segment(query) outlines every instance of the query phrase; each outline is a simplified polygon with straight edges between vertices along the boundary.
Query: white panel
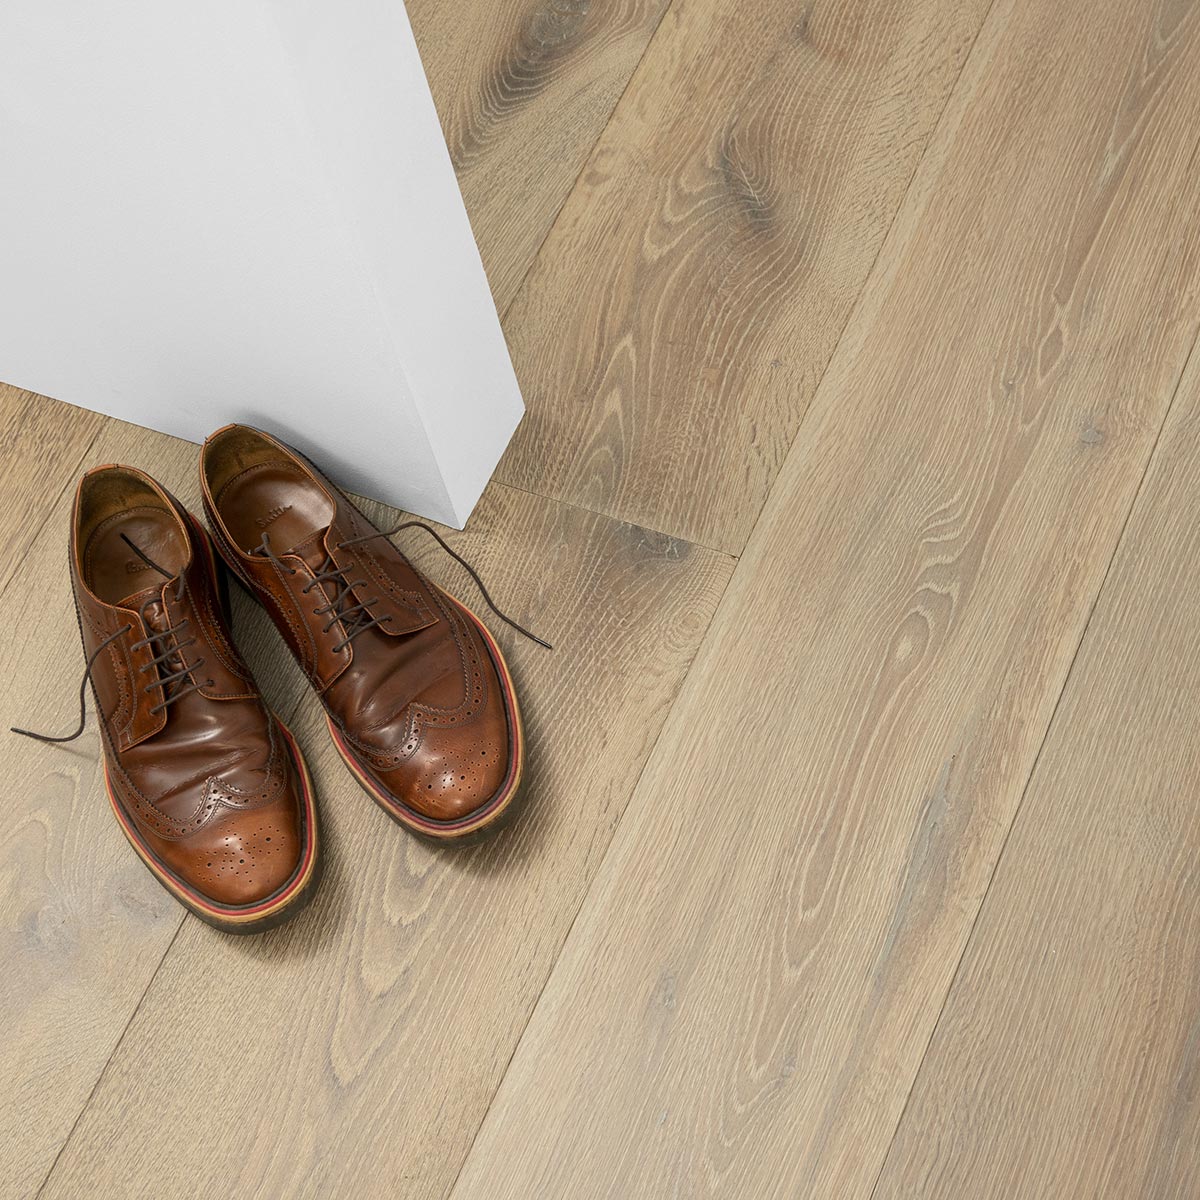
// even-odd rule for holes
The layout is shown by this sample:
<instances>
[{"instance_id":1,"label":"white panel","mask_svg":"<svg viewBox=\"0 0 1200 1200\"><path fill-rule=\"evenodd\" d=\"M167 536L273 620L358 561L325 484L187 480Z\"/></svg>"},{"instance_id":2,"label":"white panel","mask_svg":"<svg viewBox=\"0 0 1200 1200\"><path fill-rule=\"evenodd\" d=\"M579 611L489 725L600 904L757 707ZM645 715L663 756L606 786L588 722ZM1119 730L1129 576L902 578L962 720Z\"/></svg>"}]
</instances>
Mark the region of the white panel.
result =
<instances>
[{"instance_id":1,"label":"white panel","mask_svg":"<svg viewBox=\"0 0 1200 1200\"><path fill-rule=\"evenodd\" d=\"M198 6L173 0L130 0L111 7L80 0L6 0L0 7L0 43L7 49L0 79L0 277L0 379L195 441L230 419L269 427L311 454L347 486L449 523L461 525L521 414L519 394L406 18L397 4L363 0L328 6L272 0L218 0Z\"/></svg>"}]
</instances>

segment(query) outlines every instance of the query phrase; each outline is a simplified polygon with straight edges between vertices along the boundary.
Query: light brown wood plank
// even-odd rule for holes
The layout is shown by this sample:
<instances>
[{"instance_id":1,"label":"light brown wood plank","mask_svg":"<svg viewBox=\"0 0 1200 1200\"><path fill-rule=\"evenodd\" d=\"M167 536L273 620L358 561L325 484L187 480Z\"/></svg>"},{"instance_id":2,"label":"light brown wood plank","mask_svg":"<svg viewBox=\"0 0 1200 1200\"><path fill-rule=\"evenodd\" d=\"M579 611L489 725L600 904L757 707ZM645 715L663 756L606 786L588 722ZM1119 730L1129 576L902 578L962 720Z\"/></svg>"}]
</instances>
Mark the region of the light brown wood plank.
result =
<instances>
[{"instance_id":1,"label":"light brown wood plank","mask_svg":"<svg viewBox=\"0 0 1200 1200\"><path fill-rule=\"evenodd\" d=\"M189 1190L216 1195L440 1195L450 1188L733 567L727 557L495 484L455 545L477 565L498 602L557 645L549 654L492 621L512 661L531 744L525 811L494 840L469 850L429 847L402 831L369 801L333 752L316 699L305 694L294 727L313 770L323 819L327 872L314 906L293 924L260 939L229 939L189 918L50 1178L44 1196L171 1194L185 1178ZM415 531L403 543L432 575L471 602L470 583ZM186 1130L164 1154L163 1130Z\"/></svg>"},{"instance_id":2,"label":"light brown wood plank","mask_svg":"<svg viewBox=\"0 0 1200 1200\"><path fill-rule=\"evenodd\" d=\"M883 1173L876 1197L1187 1197L1200 1196L1200 810L1200 748L1194 699L1200 694L1200 355L1194 355L1085 640Z\"/></svg>"},{"instance_id":3,"label":"light brown wood plank","mask_svg":"<svg viewBox=\"0 0 1200 1200\"><path fill-rule=\"evenodd\" d=\"M145 870L121 835L104 796L99 735L89 706L89 725L79 741L55 747L7 733L10 723L52 733L69 732L76 720L78 687L84 665L67 569L68 524L76 479L82 468L109 461L127 461L149 470L198 513L196 446L42 398L28 397L25 404L29 456L37 445L70 446L91 442L82 463L71 463L68 477L54 479L50 494L12 499L44 519L36 538L14 565L17 571L0 598L0 677L5 680L0 764L7 779L0 847L0 959L4 964L0 994L0 1079L0 1195L31 1195L44 1179L185 914ZM262 672L265 647L277 634L247 600L235 594L240 643L253 667ZM271 697L277 705L295 704L301 680L289 680L271 641Z\"/></svg>"},{"instance_id":4,"label":"light brown wood plank","mask_svg":"<svg viewBox=\"0 0 1200 1200\"><path fill-rule=\"evenodd\" d=\"M1091 3L998 0L854 322L827 375L457 1183L455 1199L544 1196L866 1196L874 1184L1196 332L1200 250L1200 194L1194 186L1200 100L1200 9L1121 0L1097 20Z\"/></svg>"},{"instance_id":5,"label":"light brown wood plank","mask_svg":"<svg viewBox=\"0 0 1200 1200\"><path fill-rule=\"evenodd\" d=\"M889 0L770 0L752 5L696 0L671 8L506 319L505 329L529 410L497 476L508 483L740 554L840 335L988 6L988 0L925 0L901 5Z\"/></svg>"},{"instance_id":6,"label":"light brown wood plank","mask_svg":"<svg viewBox=\"0 0 1200 1200\"><path fill-rule=\"evenodd\" d=\"M22 564L24 554L38 534L57 496L73 485L79 464L101 427L105 418L0 382L0 493L0 593Z\"/></svg>"},{"instance_id":7,"label":"light brown wood plank","mask_svg":"<svg viewBox=\"0 0 1200 1200\"><path fill-rule=\"evenodd\" d=\"M448 5L444 0L407 0L408 11L498 310L502 312L512 300L671 0L472 0Z\"/></svg>"}]
</instances>

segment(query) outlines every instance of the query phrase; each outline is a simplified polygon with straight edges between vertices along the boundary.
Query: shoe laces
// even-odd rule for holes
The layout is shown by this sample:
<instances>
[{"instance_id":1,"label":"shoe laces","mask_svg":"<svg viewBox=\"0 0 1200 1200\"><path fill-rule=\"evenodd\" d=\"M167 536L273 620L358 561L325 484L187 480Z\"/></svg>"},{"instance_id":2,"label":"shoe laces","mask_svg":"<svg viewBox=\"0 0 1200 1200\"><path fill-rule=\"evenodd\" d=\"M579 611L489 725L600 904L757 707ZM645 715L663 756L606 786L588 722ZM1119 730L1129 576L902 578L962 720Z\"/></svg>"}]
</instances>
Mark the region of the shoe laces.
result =
<instances>
[{"instance_id":1,"label":"shoe laces","mask_svg":"<svg viewBox=\"0 0 1200 1200\"><path fill-rule=\"evenodd\" d=\"M335 654L368 629L392 620L391 615L375 616L369 609L378 602L379 596L357 601L355 589L367 586L365 580L347 580L348 568L339 568L328 552L322 565L302 591L305 595L319 585L330 584L333 597L327 605L314 609L314 615L329 615L329 620L322 629L327 632L340 621L346 635L333 649ZM472 578L489 609L501 620L535 643L552 650L552 645L508 616L495 604L477 571L443 539L437 531L422 522L408 520L387 531L379 531L338 542L335 548L341 550L381 537L389 538L406 529L417 527L432 536L442 549L463 567ZM266 557L280 570L295 575L297 571L278 557L271 549L269 535L264 531L261 542L252 552Z\"/></svg>"},{"instance_id":2,"label":"shoe laces","mask_svg":"<svg viewBox=\"0 0 1200 1200\"><path fill-rule=\"evenodd\" d=\"M196 643L195 636L179 641L179 635L191 624L190 617L186 617L174 626L169 626L132 644L130 650L151 648L152 658L138 668L140 675L159 667L158 678L142 688L143 693L148 694L161 685L164 698L148 710L153 715L164 710L184 696L214 683L211 678L202 683L195 679L194 673L207 661L202 657L190 668L179 658L179 667L169 670L165 669L170 659L183 649ZM113 642L133 629L132 624L128 623L101 641L89 658L79 687L80 715L78 728L67 736L52 736L13 726L11 732L49 743L63 743L77 739L84 731L86 723L86 688L99 655ZM175 582L175 602L182 598L184 583L182 575L175 577L150 558L125 534L121 532L120 537L148 565L166 578ZM148 627L149 610L158 600L158 596L152 594L140 605L139 616L144 626Z\"/></svg>"}]
</instances>

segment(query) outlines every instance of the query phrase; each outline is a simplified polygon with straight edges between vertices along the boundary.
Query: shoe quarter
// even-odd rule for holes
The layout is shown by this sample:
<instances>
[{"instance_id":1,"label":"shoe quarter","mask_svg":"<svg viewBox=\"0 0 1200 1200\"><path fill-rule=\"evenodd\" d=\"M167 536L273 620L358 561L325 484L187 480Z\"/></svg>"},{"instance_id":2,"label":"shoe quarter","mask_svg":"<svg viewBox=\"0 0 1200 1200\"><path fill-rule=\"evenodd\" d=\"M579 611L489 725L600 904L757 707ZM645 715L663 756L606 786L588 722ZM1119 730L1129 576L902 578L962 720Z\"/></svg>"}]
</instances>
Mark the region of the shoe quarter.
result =
<instances>
[{"instance_id":1,"label":"shoe quarter","mask_svg":"<svg viewBox=\"0 0 1200 1200\"><path fill-rule=\"evenodd\" d=\"M100 713L118 750L124 751L158 733L166 724L166 710L151 711L163 701L163 690L154 666L152 648L141 644L148 635L139 614L131 610L99 604L77 587L76 602L85 654L89 660L105 640L117 634L99 654L92 672L93 689Z\"/></svg>"}]
</instances>

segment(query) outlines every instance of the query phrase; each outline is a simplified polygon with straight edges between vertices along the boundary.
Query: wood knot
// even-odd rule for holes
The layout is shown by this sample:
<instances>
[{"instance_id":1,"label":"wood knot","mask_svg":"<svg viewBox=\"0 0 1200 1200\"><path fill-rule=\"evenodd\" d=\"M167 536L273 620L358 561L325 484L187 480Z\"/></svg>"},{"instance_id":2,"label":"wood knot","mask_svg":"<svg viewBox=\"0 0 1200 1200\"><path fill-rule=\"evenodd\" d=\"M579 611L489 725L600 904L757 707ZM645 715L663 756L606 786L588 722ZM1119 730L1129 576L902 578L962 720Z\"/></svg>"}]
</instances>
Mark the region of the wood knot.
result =
<instances>
[{"instance_id":1,"label":"wood knot","mask_svg":"<svg viewBox=\"0 0 1200 1200\"><path fill-rule=\"evenodd\" d=\"M731 133L721 145L718 158L719 169L726 189L733 198L742 217L754 232L763 234L772 232L776 223L777 213L770 191L770 182L765 171L738 149L737 136Z\"/></svg>"},{"instance_id":2,"label":"wood knot","mask_svg":"<svg viewBox=\"0 0 1200 1200\"><path fill-rule=\"evenodd\" d=\"M592 0L552 0L549 4L542 6L533 13L527 22L525 30L527 42L545 51L555 51L576 38L590 10Z\"/></svg>"}]
</instances>

